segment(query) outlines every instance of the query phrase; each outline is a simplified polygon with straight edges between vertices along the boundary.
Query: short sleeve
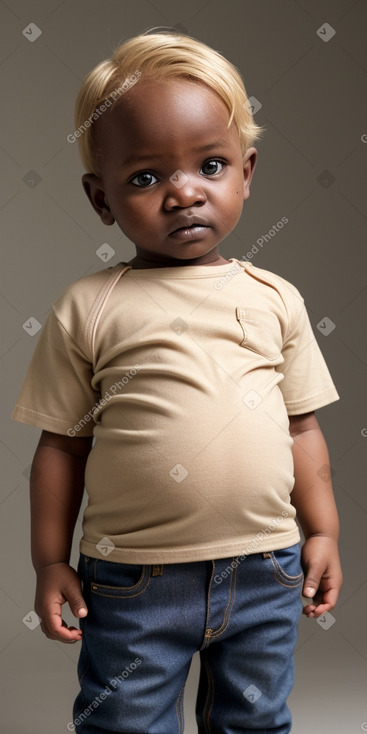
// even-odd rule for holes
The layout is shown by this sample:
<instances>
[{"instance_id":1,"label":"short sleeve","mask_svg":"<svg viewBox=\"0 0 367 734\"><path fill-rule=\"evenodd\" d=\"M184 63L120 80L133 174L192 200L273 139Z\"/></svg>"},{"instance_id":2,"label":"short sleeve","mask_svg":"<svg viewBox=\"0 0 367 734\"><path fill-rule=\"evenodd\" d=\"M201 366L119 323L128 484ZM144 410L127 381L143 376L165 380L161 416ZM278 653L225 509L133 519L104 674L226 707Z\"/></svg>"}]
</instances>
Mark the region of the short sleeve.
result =
<instances>
[{"instance_id":1,"label":"short sleeve","mask_svg":"<svg viewBox=\"0 0 367 734\"><path fill-rule=\"evenodd\" d=\"M279 383L288 415L297 415L312 411L336 401L339 397L322 353L314 334L304 302L295 324L283 343L282 355L284 359L284 363L277 367L277 371L283 373L284 379Z\"/></svg>"},{"instance_id":2,"label":"short sleeve","mask_svg":"<svg viewBox=\"0 0 367 734\"><path fill-rule=\"evenodd\" d=\"M92 365L81 348L73 339L58 318L53 305L42 330L16 404L11 415L12 419L56 433L73 436L92 436L94 427L93 412L100 396L91 386L93 375Z\"/></svg>"}]
</instances>

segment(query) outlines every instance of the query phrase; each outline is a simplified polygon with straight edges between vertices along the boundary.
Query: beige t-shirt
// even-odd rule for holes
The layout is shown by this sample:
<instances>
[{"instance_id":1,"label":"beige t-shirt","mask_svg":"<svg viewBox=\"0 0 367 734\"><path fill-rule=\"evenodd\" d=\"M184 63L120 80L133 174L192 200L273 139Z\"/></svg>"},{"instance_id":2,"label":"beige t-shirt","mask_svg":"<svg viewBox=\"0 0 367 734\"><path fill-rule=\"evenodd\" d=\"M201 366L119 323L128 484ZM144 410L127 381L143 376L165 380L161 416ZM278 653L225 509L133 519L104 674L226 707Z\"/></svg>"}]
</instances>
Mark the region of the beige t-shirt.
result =
<instances>
[{"instance_id":1,"label":"beige t-shirt","mask_svg":"<svg viewBox=\"0 0 367 734\"><path fill-rule=\"evenodd\" d=\"M52 432L73 436L95 436L95 441L86 464L85 484L89 502L84 514L80 551L92 557L127 563L165 563L198 561L280 549L298 542L300 537L290 496L294 483L292 447L288 415L304 414L340 399L311 327L303 299L296 287L278 275L233 258L222 266L186 266L134 270L123 262L74 282L53 305L40 337L12 417Z\"/></svg>"}]
</instances>

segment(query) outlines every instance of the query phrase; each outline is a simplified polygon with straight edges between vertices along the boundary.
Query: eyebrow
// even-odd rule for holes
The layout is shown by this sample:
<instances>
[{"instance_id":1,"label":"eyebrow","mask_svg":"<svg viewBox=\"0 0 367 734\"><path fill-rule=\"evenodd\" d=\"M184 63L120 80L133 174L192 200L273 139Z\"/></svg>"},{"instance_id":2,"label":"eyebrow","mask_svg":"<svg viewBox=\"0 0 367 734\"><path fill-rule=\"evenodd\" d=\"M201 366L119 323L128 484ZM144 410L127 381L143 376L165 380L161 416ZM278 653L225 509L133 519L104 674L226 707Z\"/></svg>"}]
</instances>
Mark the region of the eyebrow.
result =
<instances>
[{"instance_id":1,"label":"eyebrow","mask_svg":"<svg viewBox=\"0 0 367 734\"><path fill-rule=\"evenodd\" d=\"M127 157L124 161L124 165L127 165L131 163L137 163L148 159L151 160L156 160L162 157L163 154L153 154L148 153L144 154L133 154ZM217 141L203 146L199 146L195 148L191 148L193 152L200 152L209 151L213 149L217 149L221 147L226 148L230 147L230 143L224 140L220 141Z\"/></svg>"}]
</instances>

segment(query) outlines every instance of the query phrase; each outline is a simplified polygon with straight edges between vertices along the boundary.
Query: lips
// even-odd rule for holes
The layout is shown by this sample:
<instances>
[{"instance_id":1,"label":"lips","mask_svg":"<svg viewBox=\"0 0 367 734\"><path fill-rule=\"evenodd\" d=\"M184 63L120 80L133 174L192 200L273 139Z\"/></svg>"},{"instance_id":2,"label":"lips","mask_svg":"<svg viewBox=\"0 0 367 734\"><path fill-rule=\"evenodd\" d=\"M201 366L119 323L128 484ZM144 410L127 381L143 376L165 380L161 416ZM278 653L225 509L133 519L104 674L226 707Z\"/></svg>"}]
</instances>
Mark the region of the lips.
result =
<instances>
[{"instance_id":1,"label":"lips","mask_svg":"<svg viewBox=\"0 0 367 734\"><path fill-rule=\"evenodd\" d=\"M183 231L189 230L192 230L200 228L201 230L208 225L200 225L196 223L195 224L185 227L178 228L171 233L171 234L175 234L173 233Z\"/></svg>"},{"instance_id":2,"label":"lips","mask_svg":"<svg viewBox=\"0 0 367 734\"><path fill-rule=\"evenodd\" d=\"M197 227L207 227L211 226L206 221L200 217L180 217L175 221L173 228L169 234L172 234L177 231L182 230L191 229Z\"/></svg>"}]
</instances>

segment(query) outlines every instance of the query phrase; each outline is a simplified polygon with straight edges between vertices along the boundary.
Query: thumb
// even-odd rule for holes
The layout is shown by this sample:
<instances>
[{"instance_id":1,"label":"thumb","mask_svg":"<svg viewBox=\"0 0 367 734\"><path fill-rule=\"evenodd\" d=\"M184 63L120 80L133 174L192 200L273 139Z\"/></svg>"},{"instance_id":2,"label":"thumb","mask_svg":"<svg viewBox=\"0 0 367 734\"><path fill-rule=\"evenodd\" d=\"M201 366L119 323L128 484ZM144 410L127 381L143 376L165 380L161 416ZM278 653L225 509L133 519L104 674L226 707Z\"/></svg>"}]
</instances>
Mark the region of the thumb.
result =
<instances>
[{"instance_id":1,"label":"thumb","mask_svg":"<svg viewBox=\"0 0 367 734\"><path fill-rule=\"evenodd\" d=\"M75 617L79 618L83 618L88 614L88 610L85 602L81 594L77 595L73 594L70 600L68 600L70 608Z\"/></svg>"},{"instance_id":2,"label":"thumb","mask_svg":"<svg viewBox=\"0 0 367 734\"><path fill-rule=\"evenodd\" d=\"M81 588L79 579L77 579L71 583L65 593L68 602L71 610L75 617L85 617L88 612L87 606L81 592Z\"/></svg>"},{"instance_id":3,"label":"thumb","mask_svg":"<svg viewBox=\"0 0 367 734\"><path fill-rule=\"evenodd\" d=\"M303 590L302 592L303 596L313 598L315 595L319 587L321 579L321 574L315 566L311 566L306 575L303 586Z\"/></svg>"}]
</instances>

